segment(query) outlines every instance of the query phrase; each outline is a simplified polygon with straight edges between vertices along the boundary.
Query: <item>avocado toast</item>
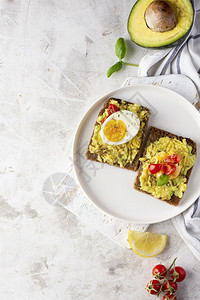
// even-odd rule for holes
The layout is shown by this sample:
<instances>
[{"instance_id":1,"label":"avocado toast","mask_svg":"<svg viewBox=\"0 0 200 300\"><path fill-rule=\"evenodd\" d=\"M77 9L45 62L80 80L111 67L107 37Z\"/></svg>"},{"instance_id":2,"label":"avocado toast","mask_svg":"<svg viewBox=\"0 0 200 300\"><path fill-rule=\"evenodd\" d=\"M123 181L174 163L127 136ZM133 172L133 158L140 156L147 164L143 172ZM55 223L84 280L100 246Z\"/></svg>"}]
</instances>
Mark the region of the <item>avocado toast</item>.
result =
<instances>
[{"instance_id":1,"label":"avocado toast","mask_svg":"<svg viewBox=\"0 0 200 300\"><path fill-rule=\"evenodd\" d=\"M142 159L140 157L140 165L134 186L135 189L167 202L172 205L177 206L182 198L187 186L188 181L194 164L197 148L195 142L189 138L185 138L154 127L150 127Z\"/></svg>"},{"instance_id":2,"label":"avocado toast","mask_svg":"<svg viewBox=\"0 0 200 300\"><path fill-rule=\"evenodd\" d=\"M147 130L148 123L150 114L150 110L148 108L138 105L140 104L125 101L120 99L110 98L104 103L103 107L99 113L88 147L86 154L86 158L94 161L106 163L115 166L135 171L138 169L139 164L139 160L142 150L144 140ZM129 115L136 116L135 123L137 118L139 123L138 131L131 139L127 140L124 132L124 137L122 137L123 133L123 130L127 132L128 124L126 129L120 119L120 114L123 114L125 112ZM101 134L102 128L111 116L111 114L116 115L117 112L119 119L117 125L121 122L121 127L116 128L116 123L114 126L115 132L114 134L116 139L114 141L110 139L106 139L106 143ZM109 121L110 124L113 120ZM120 143L120 139L122 140Z\"/></svg>"}]
</instances>

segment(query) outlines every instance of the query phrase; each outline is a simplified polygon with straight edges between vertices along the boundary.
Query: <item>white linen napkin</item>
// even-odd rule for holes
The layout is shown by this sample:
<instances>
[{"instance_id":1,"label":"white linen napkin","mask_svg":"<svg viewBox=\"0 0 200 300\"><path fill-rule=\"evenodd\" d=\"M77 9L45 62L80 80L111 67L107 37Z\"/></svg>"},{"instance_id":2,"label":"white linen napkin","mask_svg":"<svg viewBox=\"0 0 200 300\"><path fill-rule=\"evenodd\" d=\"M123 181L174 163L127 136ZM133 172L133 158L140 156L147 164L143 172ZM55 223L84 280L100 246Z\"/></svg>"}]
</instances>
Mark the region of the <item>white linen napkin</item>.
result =
<instances>
[{"instance_id":1,"label":"white linen napkin","mask_svg":"<svg viewBox=\"0 0 200 300\"><path fill-rule=\"evenodd\" d=\"M190 78L195 86L199 94L200 93L200 0L195 0L191 1L195 11L194 18L194 22L190 34L185 41L184 41L179 45L171 48L156 50L152 50L152 52L144 57L140 62L138 75L141 77L145 76L147 81L151 82L156 77L162 75L164 79L166 75L167 80L175 75L168 75L171 74L182 74ZM177 231L196 257L200 260L200 196L193 205L183 213L172 219L172 221ZM200 109L199 100L199 95L193 100L189 97L185 97L195 105L197 109ZM180 81L181 84L177 90L181 95L185 90L188 94L191 90L186 91L185 85ZM140 79L144 82L144 78Z\"/></svg>"}]
</instances>

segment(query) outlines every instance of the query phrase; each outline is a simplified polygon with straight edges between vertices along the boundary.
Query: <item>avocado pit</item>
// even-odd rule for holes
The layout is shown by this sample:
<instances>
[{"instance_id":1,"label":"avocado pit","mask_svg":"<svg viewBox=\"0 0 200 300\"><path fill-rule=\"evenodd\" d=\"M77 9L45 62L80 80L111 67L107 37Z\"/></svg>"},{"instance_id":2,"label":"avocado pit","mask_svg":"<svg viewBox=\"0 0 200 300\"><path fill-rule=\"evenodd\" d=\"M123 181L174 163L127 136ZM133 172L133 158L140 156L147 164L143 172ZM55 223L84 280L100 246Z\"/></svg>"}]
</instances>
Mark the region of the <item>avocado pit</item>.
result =
<instances>
[{"instance_id":1,"label":"avocado pit","mask_svg":"<svg viewBox=\"0 0 200 300\"><path fill-rule=\"evenodd\" d=\"M152 31L161 32L166 32L171 30L175 28L177 24L177 18L175 13L171 5L166 1L156 0L151 3L147 8L145 12L145 20L147 25Z\"/></svg>"}]
</instances>

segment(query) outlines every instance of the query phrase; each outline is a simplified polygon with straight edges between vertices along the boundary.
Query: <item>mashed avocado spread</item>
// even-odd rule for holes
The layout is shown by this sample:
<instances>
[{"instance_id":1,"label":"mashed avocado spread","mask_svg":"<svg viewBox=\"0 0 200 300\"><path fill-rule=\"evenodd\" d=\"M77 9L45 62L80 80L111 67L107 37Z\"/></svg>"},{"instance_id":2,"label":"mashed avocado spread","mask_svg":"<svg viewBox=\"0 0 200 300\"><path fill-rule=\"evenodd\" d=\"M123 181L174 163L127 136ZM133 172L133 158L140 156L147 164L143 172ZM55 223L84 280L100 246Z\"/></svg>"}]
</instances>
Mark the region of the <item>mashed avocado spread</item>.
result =
<instances>
[{"instance_id":1,"label":"mashed avocado spread","mask_svg":"<svg viewBox=\"0 0 200 300\"><path fill-rule=\"evenodd\" d=\"M146 152L145 157L139 159L143 162L143 170L140 177L140 181L141 189L151 194L157 198L161 198L163 200L170 200L173 194L174 195L182 199L183 194L187 187L186 180L186 175L189 169L194 165L195 159L195 154L192 154L192 146L188 145L185 139L181 141L175 138L163 137L148 146ZM163 162L163 158L174 153L179 155L181 159L181 167L180 174L174 179L169 179L168 183L161 186L157 186L157 177L149 172L148 166L151 164L158 164Z\"/></svg>"},{"instance_id":2,"label":"mashed avocado spread","mask_svg":"<svg viewBox=\"0 0 200 300\"><path fill-rule=\"evenodd\" d=\"M138 132L134 138L127 142L123 144L119 145L111 145L104 143L100 135L101 126L101 122L104 118L108 116L107 108L102 115L97 118L98 125L95 125L94 132L91 145L89 147L89 152L97 154L97 160L101 162L105 162L111 164L109 165L117 164L122 168L126 166L127 164L131 164L136 156L140 148L141 144L141 138L144 130L145 122L149 116L149 112L145 110L137 103L131 104L124 101L119 102L115 100L111 100L108 104L113 104L117 106L121 110L128 110L134 113L139 117L140 121L140 128Z\"/></svg>"}]
</instances>

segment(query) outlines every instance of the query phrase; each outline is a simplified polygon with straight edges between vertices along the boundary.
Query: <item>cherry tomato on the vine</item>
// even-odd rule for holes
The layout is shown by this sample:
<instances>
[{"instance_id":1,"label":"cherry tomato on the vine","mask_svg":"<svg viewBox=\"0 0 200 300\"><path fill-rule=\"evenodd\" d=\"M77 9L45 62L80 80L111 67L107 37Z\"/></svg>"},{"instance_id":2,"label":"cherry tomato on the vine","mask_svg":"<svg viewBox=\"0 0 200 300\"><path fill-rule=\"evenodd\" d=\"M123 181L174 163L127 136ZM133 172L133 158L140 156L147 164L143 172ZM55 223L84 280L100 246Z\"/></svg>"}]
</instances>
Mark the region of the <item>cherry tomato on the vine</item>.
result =
<instances>
[{"instance_id":1,"label":"cherry tomato on the vine","mask_svg":"<svg viewBox=\"0 0 200 300\"><path fill-rule=\"evenodd\" d=\"M150 164L148 167L151 174L155 174L159 172L161 170L162 166L162 164Z\"/></svg>"},{"instance_id":2,"label":"cherry tomato on the vine","mask_svg":"<svg viewBox=\"0 0 200 300\"><path fill-rule=\"evenodd\" d=\"M185 271L182 267L178 266L174 267L176 268L172 268L171 272L170 270L170 275L173 279L173 281L180 282L184 280L186 276L186 272Z\"/></svg>"},{"instance_id":3,"label":"cherry tomato on the vine","mask_svg":"<svg viewBox=\"0 0 200 300\"><path fill-rule=\"evenodd\" d=\"M179 156L180 155L174 154L173 154L169 156L164 160L167 164L168 163L176 164L180 162L181 160Z\"/></svg>"},{"instance_id":4,"label":"cherry tomato on the vine","mask_svg":"<svg viewBox=\"0 0 200 300\"><path fill-rule=\"evenodd\" d=\"M164 292L167 292L172 293L176 291L178 287L176 282L171 281L173 280L169 280L165 282L162 288L163 293Z\"/></svg>"},{"instance_id":5,"label":"cherry tomato on the vine","mask_svg":"<svg viewBox=\"0 0 200 300\"><path fill-rule=\"evenodd\" d=\"M176 296L173 294L168 293L163 296L163 300L177 300Z\"/></svg>"},{"instance_id":6,"label":"cherry tomato on the vine","mask_svg":"<svg viewBox=\"0 0 200 300\"><path fill-rule=\"evenodd\" d=\"M146 288L149 294L153 295L157 295L160 290L161 286L161 283L157 280L153 279L155 280L152 280L148 283Z\"/></svg>"},{"instance_id":7,"label":"cherry tomato on the vine","mask_svg":"<svg viewBox=\"0 0 200 300\"><path fill-rule=\"evenodd\" d=\"M167 272L167 270L165 266L161 264L159 264L155 266L152 271L153 276L157 278L162 279L166 276Z\"/></svg>"}]
</instances>

